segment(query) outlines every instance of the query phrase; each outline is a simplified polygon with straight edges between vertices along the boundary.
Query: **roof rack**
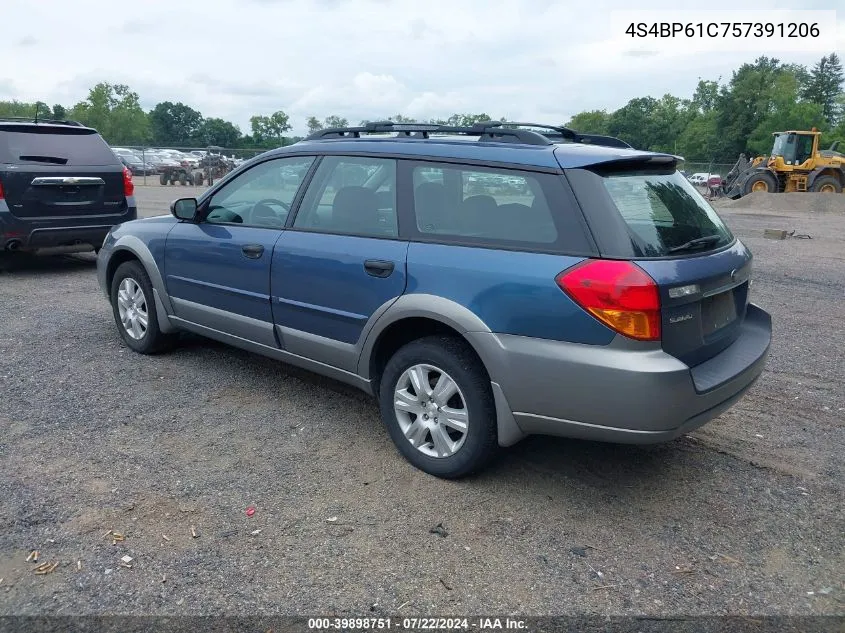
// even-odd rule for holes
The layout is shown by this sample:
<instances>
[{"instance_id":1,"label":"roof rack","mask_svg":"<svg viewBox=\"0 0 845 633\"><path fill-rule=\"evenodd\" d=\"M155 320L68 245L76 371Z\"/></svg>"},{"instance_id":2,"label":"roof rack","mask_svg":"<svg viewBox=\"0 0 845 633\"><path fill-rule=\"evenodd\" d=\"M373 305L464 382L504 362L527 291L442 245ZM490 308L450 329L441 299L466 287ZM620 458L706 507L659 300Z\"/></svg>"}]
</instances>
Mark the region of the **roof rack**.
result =
<instances>
[{"instance_id":1,"label":"roof rack","mask_svg":"<svg viewBox=\"0 0 845 633\"><path fill-rule=\"evenodd\" d=\"M317 140L347 138L361 138L361 134L397 133L399 137L428 139L432 133L439 134L455 134L478 135L481 141L491 141L504 142L513 141L533 145L549 145L553 143L542 134L528 130L507 128L503 128L498 125L485 122L475 124L469 127L447 126L437 124L415 123L396 123L388 121L371 122L359 127L333 128L319 131L309 136L306 140Z\"/></svg>"},{"instance_id":2,"label":"roof rack","mask_svg":"<svg viewBox=\"0 0 845 633\"><path fill-rule=\"evenodd\" d=\"M533 145L551 145L558 139L576 143L631 149L632 145L612 136L579 133L569 128L543 124L519 122L486 121L462 127L422 123L397 123L389 121L378 121L355 127L344 127L321 130L309 136L305 140L314 140L360 138L364 134L396 133L399 138L416 138L429 139L431 134L452 134L479 135L479 141L515 142ZM520 128L531 127L551 132L542 132Z\"/></svg>"},{"instance_id":3,"label":"roof rack","mask_svg":"<svg viewBox=\"0 0 845 633\"><path fill-rule=\"evenodd\" d=\"M592 144L604 146L633 149L631 145L620 139L611 136L581 133L566 127L543 124L522 122L494 122L490 121L488 125L495 126L514 126L531 127L550 130L553 133L542 133L548 138L552 138L559 137L563 140L567 140L571 142L586 144Z\"/></svg>"},{"instance_id":4,"label":"roof rack","mask_svg":"<svg viewBox=\"0 0 845 633\"><path fill-rule=\"evenodd\" d=\"M41 124L41 123L84 127L82 123L72 120L66 120L44 119L40 118L36 119L33 117L8 117L4 116L0 118L0 122L19 122Z\"/></svg>"}]
</instances>

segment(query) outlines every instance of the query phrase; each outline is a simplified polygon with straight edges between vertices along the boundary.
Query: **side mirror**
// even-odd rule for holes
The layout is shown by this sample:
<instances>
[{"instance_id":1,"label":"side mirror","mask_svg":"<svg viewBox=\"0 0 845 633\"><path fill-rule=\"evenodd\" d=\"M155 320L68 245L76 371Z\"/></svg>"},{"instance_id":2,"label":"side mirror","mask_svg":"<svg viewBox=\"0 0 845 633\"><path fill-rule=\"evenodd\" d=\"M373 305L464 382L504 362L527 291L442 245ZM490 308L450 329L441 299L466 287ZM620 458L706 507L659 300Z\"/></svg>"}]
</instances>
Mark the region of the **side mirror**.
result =
<instances>
[{"instance_id":1,"label":"side mirror","mask_svg":"<svg viewBox=\"0 0 845 633\"><path fill-rule=\"evenodd\" d=\"M183 220L193 221L196 217L198 205L196 198L184 198L176 200L171 203L170 208L172 215L178 219Z\"/></svg>"}]
</instances>

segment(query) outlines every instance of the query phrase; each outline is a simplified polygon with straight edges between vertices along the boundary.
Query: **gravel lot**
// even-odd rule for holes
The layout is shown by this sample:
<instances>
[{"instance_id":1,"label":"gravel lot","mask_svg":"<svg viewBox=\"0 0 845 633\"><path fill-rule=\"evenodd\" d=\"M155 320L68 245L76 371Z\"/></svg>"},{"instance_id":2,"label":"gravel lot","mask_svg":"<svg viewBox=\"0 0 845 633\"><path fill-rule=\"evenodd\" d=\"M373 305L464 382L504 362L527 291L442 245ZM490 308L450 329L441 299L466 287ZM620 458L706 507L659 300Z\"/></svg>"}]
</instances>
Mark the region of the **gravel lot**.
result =
<instances>
[{"instance_id":1,"label":"gravel lot","mask_svg":"<svg viewBox=\"0 0 845 633\"><path fill-rule=\"evenodd\" d=\"M0 276L0 483L0 614L417 614L843 614L843 486L845 339L845 215L724 209L724 218L756 254L753 299L774 314L775 338L767 373L736 407L700 431L667 445L642 448L533 437L518 445L481 476L457 482L441 481L416 471L396 453L369 398L345 386L212 342L190 337L173 353L153 358L134 354L122 346L106 301L97 287L93 257L86 255L6 261ZM193 187L137 187L143 215L166 212L166 202ZM763 228L783 228L811 235L813 239L765 240ZM52 574L36 575L26 557L35 548L40 560L61 562ZM125 540L113 545L109 529L125 534ZM132 556L131 570L119 564L123 555ZM441 523L447 535L431 533Z\"/></svg>"}]
</instances>

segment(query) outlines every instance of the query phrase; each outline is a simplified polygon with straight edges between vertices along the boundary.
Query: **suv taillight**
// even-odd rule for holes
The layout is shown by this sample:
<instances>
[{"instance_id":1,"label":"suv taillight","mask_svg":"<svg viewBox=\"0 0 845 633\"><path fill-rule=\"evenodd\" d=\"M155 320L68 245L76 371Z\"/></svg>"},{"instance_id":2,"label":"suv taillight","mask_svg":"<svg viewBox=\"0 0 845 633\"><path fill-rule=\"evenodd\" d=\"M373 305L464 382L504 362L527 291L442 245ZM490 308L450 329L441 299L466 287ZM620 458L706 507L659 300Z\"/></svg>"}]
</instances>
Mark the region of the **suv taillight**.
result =
<instances>
[{"instance_id":1,"label":"suv taillight","mask_svg":"<svg viewBox=\"0 0 845 633\"><path fill-rule=\"evenodd\" d=\"M631 262L610 260L588 260L559 274L556 278L557 285L580 306L597 319L615 331L633 339L648 341L656 341L661 339L661 320L659 292L656 282L640 268Z\"/></svg>"},{"instance_id":2,"label":"suv taillight","mask_svg":"<svg viewBox=\"0 0 845 633\"><path fill-rule=\"evenodd\" d=\"M123 173L124 195L128 197L133 195L134 191L134 184L132 180L132 174L130 170L124 166Z\"/></svg>"},{"instance_id":3,"label":"suv taillight","mask_svg":"<svg viewBox=\"0 0 845 633\"><path fill-rule=\"evenodd\" d=\"M4 199L4 192L2 184L2 181L0 181L0 200Z\"/></svg>"}]
</instances>

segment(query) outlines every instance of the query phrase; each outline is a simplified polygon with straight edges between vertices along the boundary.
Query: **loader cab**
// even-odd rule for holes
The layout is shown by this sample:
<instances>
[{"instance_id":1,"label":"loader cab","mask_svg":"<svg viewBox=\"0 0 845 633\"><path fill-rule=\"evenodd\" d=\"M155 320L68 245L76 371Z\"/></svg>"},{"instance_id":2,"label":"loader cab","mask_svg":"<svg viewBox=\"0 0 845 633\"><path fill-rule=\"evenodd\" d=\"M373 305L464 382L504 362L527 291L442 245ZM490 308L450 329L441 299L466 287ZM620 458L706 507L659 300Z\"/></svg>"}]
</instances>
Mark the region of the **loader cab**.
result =
<instances>
[{"instance_id":1,"label":"loader cab","mask_svg":"<svg viewBox=\"0 0 845 633\"><path fill-rule=\"evenodd\" d=\"M770 163L781 161L783 165L794 166L800 166L815 156L818 150L818 141L820 133L815 130L808 132L798 132L794 131L775 133L775 138L771 154Z\"/></svg>"}]
</instances>

